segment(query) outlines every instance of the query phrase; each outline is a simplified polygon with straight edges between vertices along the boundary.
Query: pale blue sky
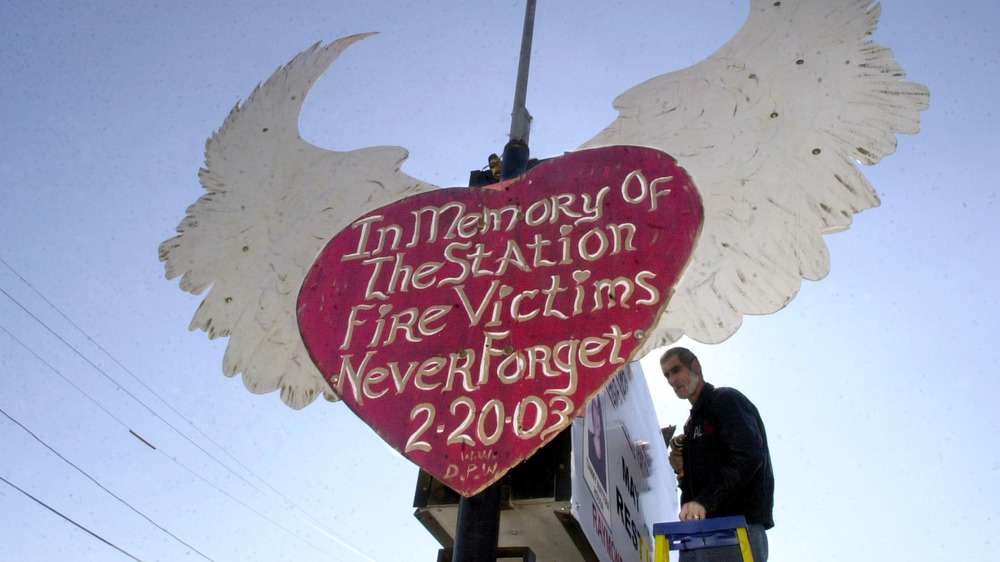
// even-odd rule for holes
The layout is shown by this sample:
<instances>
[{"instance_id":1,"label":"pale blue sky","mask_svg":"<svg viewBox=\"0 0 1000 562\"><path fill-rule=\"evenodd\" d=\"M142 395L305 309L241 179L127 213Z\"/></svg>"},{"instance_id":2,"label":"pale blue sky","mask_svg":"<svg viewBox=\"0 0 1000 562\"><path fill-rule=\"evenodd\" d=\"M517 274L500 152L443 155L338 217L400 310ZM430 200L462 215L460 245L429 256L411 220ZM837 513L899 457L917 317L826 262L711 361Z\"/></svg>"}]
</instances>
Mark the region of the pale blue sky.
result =
<instances>
[{"instance_id":1,"label":"pale blue sky","mask_svg":"<svg viewBox=\"0 0 1000 562\"><path fill-rule=\"evenodd\" d=\"M202 191L197 178L206 140L236 103L281 65L312 44L360 32L381 31L348 50L313 91L301 121L304 137L335 150L392 143L410 149L406 172L437 185L462 185L507 139L523 11L522 1L406 3L393 2L0 2L0 409L0 476L142 560L433 560L438 546L411 515L416 468L384 444L343 405L320 402L293 412L274 395L256 396L220 373L224 343L186 329L200 300L164 279L156 251ZM994 339L1000 303L992 284L997 265L998 113L995 100L1000 70L1000 8L995 2L886 0L876 40L894 50L910 78L932 90L920 135L900 137L898 152L865 172L881 196L883 206L857 215L851 230L828 237L833 272L819 283L807 282L791 305L773 315L750 318L731 340L716 346L693 345L711 382L738 387L758 405L768 427L777 482L775 528L770 534L772 561L991 560L1000 546L1000 387ZM546 157L577 147L613 119L612 98L647 78L697 62L728 40L744 21L748 4L737 0L581 2L539 0L528 101L533 156ZM0 481L0 543L14 560L124 560L128 558ZM663 424L684 422L686 407L649 371Z\"/></svg>"}]
</instances>

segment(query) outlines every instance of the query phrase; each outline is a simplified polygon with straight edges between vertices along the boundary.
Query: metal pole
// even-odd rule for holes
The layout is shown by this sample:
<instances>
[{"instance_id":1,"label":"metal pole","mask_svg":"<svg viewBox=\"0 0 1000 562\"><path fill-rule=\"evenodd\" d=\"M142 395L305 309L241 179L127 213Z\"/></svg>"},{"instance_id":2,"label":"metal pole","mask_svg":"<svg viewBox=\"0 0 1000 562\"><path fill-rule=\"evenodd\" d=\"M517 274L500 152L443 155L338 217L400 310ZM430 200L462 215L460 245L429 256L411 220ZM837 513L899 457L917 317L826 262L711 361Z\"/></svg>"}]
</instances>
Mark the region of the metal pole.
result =
<instances>
[{"instance_id":1,"label":"metal pole","mask_svg":"<svg viewBox=\"0 0 1000 562\"><path fill-rule=\"evenodd\" d=\"M501 494L501 485L499 480L471 498L462 497L459 502L458 516L452 558L452 562L478 562L495 561L498 546ZM536 0L527 0L510 133L510 139L504 149L501 180L514 178L526 172L529 158L528 139L531 118L525 107L528 74L535 13Z\"/></svg>"},{"instance_id":2,"label":"metal pole","mask_svg":"<svg viewBox=\"0 0 1000 562\"><path fill-rule=\"evenodd\" d=\"M458 517L452 557L452 562L478 562L495 561L499 538L500 500L500 483L496 482L481 492L469 498L463 497L459 501Z\"/></svg>"},{"instance_id":3,"label":"metal pole","mask_svg":"<svg viewBox=\"0 0 1000 562\"><path fill-rule=\"evenodd\" d=\"M529 135L531 118L526 108L526 96L535 14L536 0L527 0L518 69L510 134L510 141L521 141L527 145Z\"/></svg>"}]
</instances>

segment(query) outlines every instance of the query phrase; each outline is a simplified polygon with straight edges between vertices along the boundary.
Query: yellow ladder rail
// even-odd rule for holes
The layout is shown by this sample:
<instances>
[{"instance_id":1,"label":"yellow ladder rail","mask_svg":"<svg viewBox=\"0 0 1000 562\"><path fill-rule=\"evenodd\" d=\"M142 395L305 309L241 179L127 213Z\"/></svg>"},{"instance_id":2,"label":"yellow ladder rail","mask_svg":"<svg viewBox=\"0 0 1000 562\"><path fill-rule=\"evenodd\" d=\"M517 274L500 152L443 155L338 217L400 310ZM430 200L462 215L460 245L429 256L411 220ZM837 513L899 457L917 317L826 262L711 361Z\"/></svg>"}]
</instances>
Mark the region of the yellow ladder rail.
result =
<instances>
[{"instance_id":1,"label":"yellow ladder rail","mask_svg":"<svg viewBox=\"0 0 1000 562\"><path fill-rule=\"evenodd\" d=\"M670 550L695 550L705 548L717 548L738 545L743 562L753 562L744 516L731 516L700 520L654 524L653 528L655 551L654 562L670 562Z\"/></svg>"}]
</instances>

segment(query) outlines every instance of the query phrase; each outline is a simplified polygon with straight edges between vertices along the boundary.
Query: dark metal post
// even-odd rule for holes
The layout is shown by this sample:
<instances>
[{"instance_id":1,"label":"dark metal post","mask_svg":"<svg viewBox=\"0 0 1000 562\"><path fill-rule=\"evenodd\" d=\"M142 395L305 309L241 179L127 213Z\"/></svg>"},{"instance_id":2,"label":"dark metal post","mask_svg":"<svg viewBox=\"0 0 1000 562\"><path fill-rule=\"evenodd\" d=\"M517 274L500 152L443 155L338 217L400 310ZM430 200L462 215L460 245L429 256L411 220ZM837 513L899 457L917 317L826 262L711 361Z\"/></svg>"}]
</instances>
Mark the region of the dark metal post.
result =
<instances>
[{"instance_id":1,"label":"dark metal post","mask_svg":"<svg viewBox=\"0 0 1000 562\"><path fill-rule=\"evenodd\" d=\"M527 145L528 141L531 118L526 108L526 93L535 15L535 0L527 0L516 86L510 133L510 141L521 141Z\"/></svg>"},{"instance_id":2,"label":"dark metal post","mask_svg":"<svg viewBox=\"0 0 1000 562\"><path fill-rule=\"evenodd\" d=\"M478 562L495 561L499 535L501 483L497 482L470 498L462 497L459 502L458 517L452 558L452 562Z\"/></svg>"},{"instance_id":3,"label":"dark metal post","mask_svg":"<svg viewBox=\"0 0 1000 562\"><path fill-rule=\"evenodd\" d=\"M501 485L499 480L471 498L462 497L459 502L458 516L452 562L480 562L495 561L499 539ZM527 0L510 134L510 139L503 152L501 180L516 178L527 171L529 157L528 140L531 118L525 107L528 72L533 31L536 0Z\"/></svg>"}]
</instances>

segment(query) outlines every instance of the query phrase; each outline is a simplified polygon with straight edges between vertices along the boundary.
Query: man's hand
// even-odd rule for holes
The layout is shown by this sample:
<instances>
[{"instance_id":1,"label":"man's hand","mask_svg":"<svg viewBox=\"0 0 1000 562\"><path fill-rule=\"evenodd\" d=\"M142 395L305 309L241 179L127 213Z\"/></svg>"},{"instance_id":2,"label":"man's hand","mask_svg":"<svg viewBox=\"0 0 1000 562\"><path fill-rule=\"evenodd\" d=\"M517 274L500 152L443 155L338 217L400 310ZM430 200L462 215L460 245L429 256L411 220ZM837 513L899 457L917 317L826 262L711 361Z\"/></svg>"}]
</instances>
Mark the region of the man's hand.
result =
<instances>
[{"instance_id":1,"label":"man's hand","mask_svg":"<svg viewBox=\"0 0 1000 562\"><path fill-rule=\"evenodd\" d=\"M681 451L675 449L671 449L669 453L668 460L670 465L675 473L679 475L683 473L683 459Z\"/></svg>"},{"instance_id":2,"label":"man's hand","mask_svg":"<svg viewBox=\"0 0 1000 562\"><path fill-rule=\"evenodd\" d=\"M707 514L706 508L701 504L695 501L694 501L683 504L679 517L680 521L692 520L702 520L706 518Z\"/></svg>"}]
</instances>

